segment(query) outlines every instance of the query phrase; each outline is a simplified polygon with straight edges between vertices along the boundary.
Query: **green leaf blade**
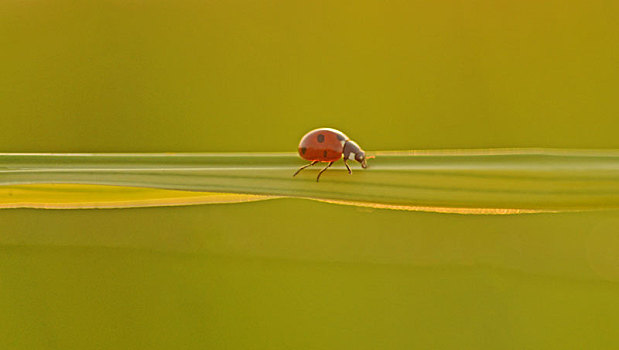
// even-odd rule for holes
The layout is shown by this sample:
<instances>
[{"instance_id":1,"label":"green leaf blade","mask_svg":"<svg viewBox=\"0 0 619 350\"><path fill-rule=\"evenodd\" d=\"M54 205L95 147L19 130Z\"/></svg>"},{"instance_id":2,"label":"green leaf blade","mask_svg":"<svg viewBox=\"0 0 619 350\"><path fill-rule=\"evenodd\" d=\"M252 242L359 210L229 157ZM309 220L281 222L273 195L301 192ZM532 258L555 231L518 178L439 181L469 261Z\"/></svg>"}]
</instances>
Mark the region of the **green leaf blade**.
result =
<instances>
[{"instance_id":1,"label":"green leaf blade","mask_svg":"<svg viewBox=\"0 0 619 350\"><path fill-rule=\"evenodd\" d=\"M0 154L0 186L31 184L76 184L107 185L198 192L244 194L278 197L308 198L336 203L349 203L380 208L405 209L434 208L439 211L452 208L454 212L478 211L484 213L573 211L615 209L619 208L619 151L558 150L479 150L376 152L367 170L354 166L352 175L348 175L341 161L324 173L319 183L315 180L320 164L302 171L297 177L291 177L297 168L306 163L296 155L288 153L204 154Z\"/></svg>"}]
</instances>

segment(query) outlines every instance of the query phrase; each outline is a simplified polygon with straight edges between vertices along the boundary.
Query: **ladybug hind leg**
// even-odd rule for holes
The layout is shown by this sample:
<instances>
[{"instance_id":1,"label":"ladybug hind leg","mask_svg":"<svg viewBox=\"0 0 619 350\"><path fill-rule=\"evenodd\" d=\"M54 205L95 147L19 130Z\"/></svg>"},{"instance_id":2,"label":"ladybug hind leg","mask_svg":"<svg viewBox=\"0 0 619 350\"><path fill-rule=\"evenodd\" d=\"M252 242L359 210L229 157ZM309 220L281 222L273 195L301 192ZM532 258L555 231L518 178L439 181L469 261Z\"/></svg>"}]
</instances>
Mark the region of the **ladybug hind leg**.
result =
<instances>
[{"instance_id":1,"label":"ladybug hind leg","mask_svg":"<svg viewBox=\"0 0 619 350\"><path fill-rule=\"evenodd\" d=\"M314 165L320 161L313 161L312 163L305 165L299 168L293 175L293 177L297 175L299 172L306 168Z\"/></svg>"}]
</instances>

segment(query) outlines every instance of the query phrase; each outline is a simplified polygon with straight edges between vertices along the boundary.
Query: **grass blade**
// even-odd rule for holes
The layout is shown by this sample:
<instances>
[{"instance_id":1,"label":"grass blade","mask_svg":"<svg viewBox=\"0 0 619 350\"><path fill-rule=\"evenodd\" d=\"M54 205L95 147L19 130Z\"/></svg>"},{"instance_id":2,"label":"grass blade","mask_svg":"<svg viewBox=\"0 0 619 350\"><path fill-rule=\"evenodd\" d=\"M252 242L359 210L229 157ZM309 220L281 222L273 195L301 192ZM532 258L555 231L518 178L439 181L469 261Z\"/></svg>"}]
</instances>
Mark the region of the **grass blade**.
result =
<instances>
[{"instance_id":1,"label":"grass blade","mask_svg":"<svg viewBox=\"0 0 619 350\"><path fill-rule=\"evenodd\" d=\"M294 170L306 163L296 155L287 153L209 154L0 154L0 207L51 207L60 201L63 208L143 206L148 205L175 205L205 203L222 203L224 193L237 198L231 202L279 197L307 198L335 203L383 208L463 213L504 214L531 212L619 209L619 151L515 150L480 150L377 152L368 169L353 168L353 174L348 176L343 164L337 164L324 174L319 184L315 180L319 167L305 170L293 179ZM32 184L85 184L99 186L61 187L32 187ZM101 185L122 186L113 190L104 190ZM67 195L77 191L81 194L72 200ZM136 188L144 188L136 198ZM24 200L25 193L30 193L30 200Z\"/></svg>"}]
</instances>

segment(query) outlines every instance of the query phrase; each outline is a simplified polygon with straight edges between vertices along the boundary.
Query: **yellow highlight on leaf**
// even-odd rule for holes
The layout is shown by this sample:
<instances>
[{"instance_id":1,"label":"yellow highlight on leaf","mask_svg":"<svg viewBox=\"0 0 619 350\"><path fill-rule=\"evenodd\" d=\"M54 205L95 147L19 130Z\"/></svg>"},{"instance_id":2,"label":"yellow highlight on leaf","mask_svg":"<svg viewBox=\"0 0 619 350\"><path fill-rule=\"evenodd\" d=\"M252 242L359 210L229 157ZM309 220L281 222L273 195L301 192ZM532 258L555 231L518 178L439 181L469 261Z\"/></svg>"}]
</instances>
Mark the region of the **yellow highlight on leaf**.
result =
<instances>
[{"instance_id":1,"label":"yellow highlight on leaf","mask_svg":"<svg viewBox=\"0 0 619 350\"><path fill-rule=\"evenodd\" d=\"M53 209L78 209L111 208L146 207L155 206L177 206L202 204L234 203L263 200L273 198L274 196L243 194L205 192L183 191L151 188L81 184L26 184L16 185L0 186L0 208L30 208Z\"/></svg>"},{"instance_id":2,"label":"yellow highlight on leaf","mask_svg":"<svg viewBox=\"0 0 619 350\"><path fill-rule=\"evenodd\" d=\"M71 209L98 209L168 206L176 206L249 202L283 197L263 195L185 191L151 188L120 186L81 184L26 184L18 185L0 186L0 208ZM544 212L537 210L479 208L463 208L393 205L352 201L305 198L333 204L348 205L378 209L435 212L442 213L499 215Z\"/></svg>"}]
</instances>

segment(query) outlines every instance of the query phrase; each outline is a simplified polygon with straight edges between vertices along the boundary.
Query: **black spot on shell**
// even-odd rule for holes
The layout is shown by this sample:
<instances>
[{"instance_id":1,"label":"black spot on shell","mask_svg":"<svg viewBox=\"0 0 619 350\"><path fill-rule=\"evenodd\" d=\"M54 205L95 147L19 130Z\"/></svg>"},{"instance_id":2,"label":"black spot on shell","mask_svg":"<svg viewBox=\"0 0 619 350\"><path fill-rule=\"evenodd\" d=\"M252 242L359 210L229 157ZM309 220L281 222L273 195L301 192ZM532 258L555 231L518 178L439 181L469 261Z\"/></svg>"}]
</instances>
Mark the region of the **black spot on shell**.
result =
<instances>
[{"instance_id":1,"label":"black spot on shell","mask_svg":"<svg viewBox=\"0 0 619 350\"><path fill-rule=\"evenodd\" d=\"M340 134L336 134L338 140L341 141L345 141L345 137Z\"/></svg>"},{"instance_id":2,"label":"black spot on shell","mask_svg":"<svg viewBox=\"0 0 619 350\"><path fill-rule=\"evenodd\" d=\"M326 149L323 153L323 157L326 158L327 157L327 153Z\"/></svg>"},{"instance_id":3,"label":"black spot on shell","mask_svg":"<svg viewBox=\"0 0 619 350\"><path fill-rule=\"evenodd\" d=\"M304 154L305 154L307 149L305 148L307 147L302 147L301 149L301 153Z\"/></svg>"},{"instance_id":4,"label":"black spot on shell","mask_svg":"<svg viewBox=\"0 0 619 350\"><path fill-rule=\"evenodd\" d=\"M324 142L325 138L326 137L322 134L319 134L317 137L317 141L320 143Z\"/></svg>"}]
</instances>

